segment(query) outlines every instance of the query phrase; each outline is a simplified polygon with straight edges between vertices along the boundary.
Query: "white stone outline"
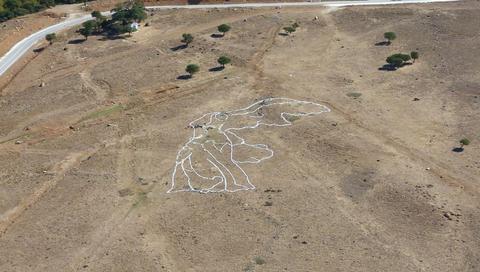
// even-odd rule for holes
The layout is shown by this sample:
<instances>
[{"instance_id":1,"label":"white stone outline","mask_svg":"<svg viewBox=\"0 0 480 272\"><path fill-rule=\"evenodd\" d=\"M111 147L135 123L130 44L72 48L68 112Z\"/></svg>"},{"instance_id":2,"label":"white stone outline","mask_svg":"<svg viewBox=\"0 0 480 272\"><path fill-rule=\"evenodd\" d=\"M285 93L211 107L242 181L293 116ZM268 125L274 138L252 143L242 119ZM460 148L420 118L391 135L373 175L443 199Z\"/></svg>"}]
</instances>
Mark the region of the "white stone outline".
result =
<instances>
[{"instance_id":1,"label":"white stone outline","mask_svg":"<svg viewBox=\"0 0 480 272\"><path fill-rule=\"evenodd\" d=\"M269 126L283 127L292 125L292 122L287 119L286 116L307 116L316 115L330 111L329 107L313 102L284 98L268 98L256 102L247 107L241 109L225 112L212 112L205 114L189 123L189 127L193 129L193 134L177 153L176 160L171 179L171 187L166 193L183 192L197 192L201 193L220 192L233 192L245 190L252 190L256 187L250 182L250 178L240 165L248 163L257 164L274 156L274 151L265 144L249 144L242 138L233 132L245 129L255 129L262 125ZM245 115L250 115L265 107L286 104L305 104L314 105L322 108L322 111L293 113L284 112L280 113L284 123L280 124L262 122L263 114L249 117L260 119L254 125L237 128L230 128L222 130L224 123L217 127L211 125L213 121L227 121L230 116ZM197 172L193 166L191 161L192 151L191 145L200 145L201 149L209 155L208 162L219 171L220 176L206 177ZM227 145L231 149L230 154L230 160L244 176L246 184L241 184L237 183L237 179L230 169L221 163L204 145L206 142L212 142L214 148L221 152ZM234 148L240 145L243 145L264 150L271 154L260 158L251 157L243 161L238 161L233 158ZM220 180L208 189L196 189L191 185L191 175L196 175L198 178L213 181ZM201 142L197 140L203 139L208 134L208 130L214 128L226 138L227 142L223 143L217 143L213 140L208 140ZM179 168L183 171L183 175L187 178L188 189L175 189L175 177ZM200 120L207 118L209 121L199 126ZM229 179L227 176L231 177L234 186L228 186ZM196 131L199 127L203 133L198 137ZM223 183L222 189L215 189ZM185 152L190 154L185 156ZM236 187L233 189L228 187Z\"/></svg>"}]
</instances>

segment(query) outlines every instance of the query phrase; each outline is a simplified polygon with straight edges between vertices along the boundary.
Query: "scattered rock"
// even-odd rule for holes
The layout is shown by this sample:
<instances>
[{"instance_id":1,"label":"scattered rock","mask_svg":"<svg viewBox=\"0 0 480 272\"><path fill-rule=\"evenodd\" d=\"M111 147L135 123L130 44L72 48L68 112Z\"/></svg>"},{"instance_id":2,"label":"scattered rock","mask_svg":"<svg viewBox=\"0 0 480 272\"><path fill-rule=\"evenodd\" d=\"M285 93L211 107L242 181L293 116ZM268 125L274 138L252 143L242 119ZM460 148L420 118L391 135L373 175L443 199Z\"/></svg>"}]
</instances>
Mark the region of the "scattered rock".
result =
<instances>
[{"instance_id":1,"label":"scattered rock","mask_svg":"<svg viewBox=\"0 0 480 272\"><path fill-rule=\"evenodd\" d=\"M413 100L414 101L419 101L420 99L415 97Z\"/></svg>"},{"instance_id":2,"label":"scattered rock","mask_svg":"<svg viewBox=\"0 0 480 272\"><path fill-rule=\"evenodd\" d=\"M39 86L40 87L44 87L46 85L45 82L41 82Z\"/></svg>"},{"instance_id":3,"label":"scattered rock","mask_svg":"<svg viewBox=\"0 0 480 272\"><path fill-rule=\"evenodd\" d=\"M14 143L16 144L22 144L24 142L19 140Z\"/></svg>"},{"instance_id":4,"label":"scattered rock","mask_svg":"<svg viewBox=\"0 0 480 272\"><path fill-rule=\"evenodd\" d=\"M150 183L147 181L142 177L138 177L138 182L142 185L147 185Z\"/></svg>"},{"instance_id":5,"label":"scattered rock","mask_svg":"<svg viewBox=\"0 0 480 272\"><path fill-rule=\"evenodd\" d=\"M266 201L264 205L265 206L273 206L273 202L269 201Z\"/></svg>"},{"instance_id":6,"label":"scattered rock","mask_svg":"<svg viewBox=\"0 0 480 272\"><path fill-rule=\"evenodd\" d=\"M442 215L449 220L453 220L451 216L448 212L446 212Z\"/></svg>"}]
</instances>

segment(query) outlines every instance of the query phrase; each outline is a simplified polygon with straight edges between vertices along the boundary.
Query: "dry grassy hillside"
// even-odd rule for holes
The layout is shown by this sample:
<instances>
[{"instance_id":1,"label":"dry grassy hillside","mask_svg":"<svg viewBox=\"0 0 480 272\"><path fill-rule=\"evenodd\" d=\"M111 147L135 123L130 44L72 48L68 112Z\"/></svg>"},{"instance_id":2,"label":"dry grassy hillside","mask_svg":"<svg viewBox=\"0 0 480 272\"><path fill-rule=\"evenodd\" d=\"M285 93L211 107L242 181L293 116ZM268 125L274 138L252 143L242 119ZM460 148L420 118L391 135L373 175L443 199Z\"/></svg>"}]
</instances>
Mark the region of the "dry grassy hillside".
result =
<instances>
[{"instance_id":1,"label":"dry grassy hillside","mask_svg":"<svg viewBox=\"0 0 480 272\"><path fill-rule=\"evenodd\" d=\"M480 99L480 57L475 50L479 43L480 4L472 0L454 3L337 9L305 8L242 10L176 10L156 13L148 18L149 26L123 39L111 40L93 36L84 42L70 42L81 38L72 30L26 65L0 93L0 271L478 271L480 266L480 188L480 161L478 107ZM272 158L244 167L256 189L231 193L168 193L176 156L193 132L188 123L208 112L236 110L268 97L285 97L319 103L331 108L331 112L291 119L292 127L267 127L241 132L249 142L267 144L275 152ZM380 71L388 54L418 50L420 59L396 71ZM190 79L179 79L188 63L200 64L200 72ZM210 70L220 55L228 55L233 61L223 71ZM398 38L389 46L376 46L386 31L396 31ZM220 39L211 36L222 22L231 24L232 30ZM194 40L186 49L172 50L180 45L181 33L192 33ZM300 27L290 36L281 35L283 27L298 21ZM462 153L451 152L461 138L472 140Z\"/></svg>"}]
</instances>

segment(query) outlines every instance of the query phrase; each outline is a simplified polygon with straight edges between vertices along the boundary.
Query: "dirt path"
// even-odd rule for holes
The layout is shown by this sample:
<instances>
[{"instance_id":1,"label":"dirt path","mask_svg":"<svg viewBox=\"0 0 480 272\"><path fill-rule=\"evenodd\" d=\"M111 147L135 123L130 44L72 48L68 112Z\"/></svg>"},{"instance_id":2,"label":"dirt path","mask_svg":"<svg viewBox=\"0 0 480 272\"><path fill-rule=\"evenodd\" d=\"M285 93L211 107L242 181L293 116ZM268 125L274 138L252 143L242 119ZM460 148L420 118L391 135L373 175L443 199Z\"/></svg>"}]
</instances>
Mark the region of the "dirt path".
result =
<instances>
[{"instance_id":1,"label":"dirt path","mask_svg":"<svg viewBox=\"0 0 480 272\"><path fill-rule=\"evenodd\" d=\"M59 181L63 179L66 173L71 169L79 164L98 151L101 147L101 144L86 150L73 153L69 155L63 160L46 173L47 174L53 175L53 178L45 182L31 194L20 202L21 203L1 216L0 220L0 236L5 233L10 226L28 209L34 205L47 193L54 188Z\"/></svg>"}]
</instances>

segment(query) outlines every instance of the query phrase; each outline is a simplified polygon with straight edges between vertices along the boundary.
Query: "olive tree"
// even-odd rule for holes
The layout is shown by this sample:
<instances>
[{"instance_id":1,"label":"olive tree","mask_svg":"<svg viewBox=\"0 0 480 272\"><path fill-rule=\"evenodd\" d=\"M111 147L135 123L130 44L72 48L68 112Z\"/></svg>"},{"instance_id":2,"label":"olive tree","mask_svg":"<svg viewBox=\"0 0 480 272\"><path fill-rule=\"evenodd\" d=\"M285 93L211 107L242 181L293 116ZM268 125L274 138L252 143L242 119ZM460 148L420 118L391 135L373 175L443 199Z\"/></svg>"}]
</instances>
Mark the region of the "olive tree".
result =
<instances>
[{"instance_id":1,"label":"olive tree","mask_svg":"<svg viewBox=\"0 0 480 272\"><path fill-rule=\"evenodd\" d=\"M51 46L55 40L56 42L57 37L55 33L49 33L51 34L47 34L45 37L45 38L49 43Z\"/></svg>"},{"instance_id":2,"label":"olive tree","mask_svg":"<svg viewBox=\"0 0 480 272\"><path fill-rule=\"evenodd\" d=\"M227 63L228 65L231 61L231 59L226 56L222 56L218 58L217 62L224 68Z\"/></svg>"},{"instance_id":3,"label":"olive tree","mask_svg":"<svg viewBox=\"0 0 480 272\"><path fill-rule=\"evenodd\" d=\"M189 47L187 46L192 42L194 38L193 35L192 35L188 33L184 33L183 35L182 33L182 38L181 43L182 41L185 45L185 47Z\"/></svg>"},{"instance_id":4,"label":"olive tree","mask_svg":"<svg viewBox=\"0 0 480 272\"><path fill-rule=\"evenodd\" d=\"M186 67L185 71L191 76L189 77L194 77L192 76L200 70L200 69L199 65L195 64L188 64Z\"/></svg>"},{"instance_id":5,"label":"olive tree","mask_svg":"<svg viewBox=\"0 0 480 272\"><path fill-rule=\"evenodd\" d=\"M460 140L459 143L461 144L461 148L470 144L470 140L466 138L464 138Z\"/></svg>"},{"instance_id":6,"label":"olive tree","mask_svg":"<svg viewBox=\"0 0 480 272\"><path fill-rule=\"evenodd\" d=\"M419 58L419 53L416 51L412 51L410 54L410 56L413 61L414 64L416 60L417 59Z\"/></svg>"},{"instance_id":7,"label":"olive tree","mask_svg":"<svg viewBox=\"0 0 480 272\"><path fill-rule=\"evenodd\" d=\"M384 34L384 38L387 39L387 44L390 45L392 41L396 39L396 34L393 32L385 32Z\"/></svg>"},{"instance_id":8,"label":"olive tree","mask_svg":"<svg viewBox=\"0 0 480 272\"><path fill-rule=\"evenodd\" d=\"M105 18L106 17L102 15L100 11L96 10L92 12L91 15L93 17L99 20L104 20Z\"/></svg>"},{"instance_id":9,"label":"olive tree","mask_svg":"<svg viewBox=\"0 0 480 272\"><path fill-rule=\"evenodd\" d=\"M94 30L97 26L97 22L94 20L90 20L85 22L81 25L84 26L78 31L81 35L85 37L85 40L87 40L89 35L90 36L93 32Z\"/></svg>"},{"instance_id":10,"label":"olive tree","mask_svg":"<svg viewBox=\"0 0 480 272\"><path fill-rule=\"evenodd\" d=\"M218 31L222 33L222 36L225 36L225 33L229 31L230 31L231 27L229 25L225 24L222 24L217 27Z\"/></svg>"},{"instance_id":11,"label":"olive tree","mask_svg":"<svg viewBox=\"0 0 480 272\"><path fill-rule=\"evenodd\" d=\"M410 55L406 54L398 53L396 54L394 54L388 57L387 56L386 62L395 67L395 68L399 68L403 66L405 63L411 59Z\"/></svg>"}]
</instances>

